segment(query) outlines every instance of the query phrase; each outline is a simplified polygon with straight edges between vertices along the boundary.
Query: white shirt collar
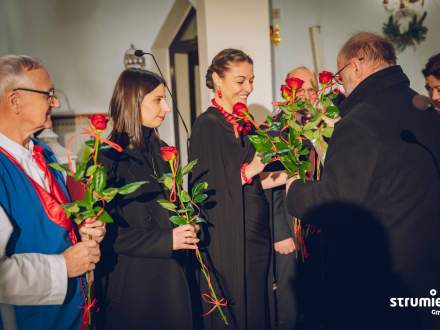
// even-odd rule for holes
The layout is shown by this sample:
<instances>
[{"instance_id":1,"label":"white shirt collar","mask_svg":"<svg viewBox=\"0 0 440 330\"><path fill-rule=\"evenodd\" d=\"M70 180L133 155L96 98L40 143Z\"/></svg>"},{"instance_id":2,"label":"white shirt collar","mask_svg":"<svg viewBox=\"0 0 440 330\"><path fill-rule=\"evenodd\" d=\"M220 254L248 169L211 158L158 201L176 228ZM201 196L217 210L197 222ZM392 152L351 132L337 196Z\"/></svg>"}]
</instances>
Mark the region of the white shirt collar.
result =
<instances>
[{"instance_id":1,"label":"white shirt collar","mask_svg":"<svg viewBox=\"0 0 440 330\"><path fill-rule=\"evenodd\" d=\"M18 160L21 159L25 159L33 156L32 155L32 154L34 146L32 139L30 139L28 144L28 148L26 148L14 141L9 138L5 135L1 133L0 134L0 146L4 149L15 158Z\"/></svg>"}]
</instances>

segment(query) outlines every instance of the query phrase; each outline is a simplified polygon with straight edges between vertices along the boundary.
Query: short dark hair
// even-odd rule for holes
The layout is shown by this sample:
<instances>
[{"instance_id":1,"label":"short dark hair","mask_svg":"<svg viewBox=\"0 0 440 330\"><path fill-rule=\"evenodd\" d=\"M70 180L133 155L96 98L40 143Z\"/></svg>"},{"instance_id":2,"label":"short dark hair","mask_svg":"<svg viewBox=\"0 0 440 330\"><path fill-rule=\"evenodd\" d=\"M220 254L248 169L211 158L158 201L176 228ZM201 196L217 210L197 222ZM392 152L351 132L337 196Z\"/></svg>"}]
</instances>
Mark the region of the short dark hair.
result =
<instances>
[{"instance_id":1,"label":"short dark hair","mask_svg":"<svg viewBox=\"0 0 440 330\"><path fill-rule=\"evenodd\" d=\"M429 76L429 75L433 75L435 78L440 79L440 52L439 54L433 55L428 61L425 67L422 71L423 74L425 78Z\"/></svg>"},{"instance_id":2,"label":"short dark hair","mask_svg":"<svg viewBox=\"0 0 440 330\"><path fill-rule=\"evenodd\" d=\"M362 32L353 36L344 44L339 53L346 61L356 57L361 58L374 63L380 62L393 65L396 64L396 54L393 45L385 38L370 32Z\"/></svg>"},{"instance_id":3,"label":"short dark hair","mask_svg":"<svg viewBox=\"0 0 440 330\"><path fill-rule=\"evenodd\" d=\"M151 92L161 84L166 84L164 80L159 76L152 72L135 68L131 68L123 71L117 80L110 103L109 110L113 123L113 129L110 135L110 139L118 143L130 145L132 147L138 147L143 145L143 139L141 113L141 104L145 95ZM125 140L122 143L121 139Z\"/></svg>"},{"instance_id":4,"label":"short dark hair","mask_svg":"<svg viewBox=\"0 0 440 330\"><path fill-rule=\"evenodd\" d=\"M253 64L251 57L242 51L237 49L228 48L221 51L214 57L207 71L206 76L206 85L209 89L214 90L214 83L211 75L215 72L221 77L223 77L224 73L228 70L231 63L235 63L246 62L250 64Z\"/></svg>"}]
</instances>

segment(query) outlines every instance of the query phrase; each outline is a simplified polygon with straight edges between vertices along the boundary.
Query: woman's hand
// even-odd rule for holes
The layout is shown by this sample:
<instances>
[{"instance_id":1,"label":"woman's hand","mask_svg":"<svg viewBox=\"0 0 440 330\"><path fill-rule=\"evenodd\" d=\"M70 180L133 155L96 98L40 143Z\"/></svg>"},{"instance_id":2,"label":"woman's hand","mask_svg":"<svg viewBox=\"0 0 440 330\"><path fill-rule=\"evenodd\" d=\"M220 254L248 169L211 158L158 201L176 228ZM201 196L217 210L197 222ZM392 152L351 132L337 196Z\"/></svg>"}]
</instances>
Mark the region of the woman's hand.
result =
<instances>
[{"instance_id":1,"label":"woman's hand","mask_svg":"<svg viewBox=\"0 0 440 330\"><path fill-rule=\"evenodd\" d=\"M196 244L200 241L197 237L197 225L188 224L177 227L173 229L173 250L188 249L196 249L197 245Z\"/></svg>"},{"instance_id":2,"label":"woman's hand","mask_svg":"<svg viewBox=\"0 0 440 330\"><path fill-rule=\"evenodd\" d=\"M93 240L99 243L103 240L104 237L106 232L105 223L101 221L94 220L93 218L89 218L84 221L84 223L80 226L79 231L81 238L82 241Z\"/></svg>"},{"instance_id":3,"label":"woman's hand","mask_svg":"<svg viewBox=\"0 0 440 330\"><path fill-rule=\"evenodd\" d=\"M263 189L271 189L286 184L286 179L287 181L288 176L287 172L283 170L284 171L264 172L260 174L261 182Z\"/></svg>"},{"instance_id":4,"label":"woman's hand","mask_svg":"<svg viewBox=\"0 0 440 330\"><path fill-rule=\"evenodd\" d=\"M274 243L274 248L277 253L285 255L289 254L294 252L296 248L295 245L294 241L292 237L290 237L288 238Z\"/></svg>"},{"instance_id":5,"label":"woman's hand","mask_svg":"<svg viewBox=\"0 0 440 330\"><path fill-rule=\"evenodd\" d=\"M261 158L261 154L257 153L255 153L253 160L248 165L245 170L245 173L247 178L252 178L256 175L260 174L264 169L266 165L262 163ZM245 182L242 177L242 184L245 184Z\"/></svg>"}]
</instances>

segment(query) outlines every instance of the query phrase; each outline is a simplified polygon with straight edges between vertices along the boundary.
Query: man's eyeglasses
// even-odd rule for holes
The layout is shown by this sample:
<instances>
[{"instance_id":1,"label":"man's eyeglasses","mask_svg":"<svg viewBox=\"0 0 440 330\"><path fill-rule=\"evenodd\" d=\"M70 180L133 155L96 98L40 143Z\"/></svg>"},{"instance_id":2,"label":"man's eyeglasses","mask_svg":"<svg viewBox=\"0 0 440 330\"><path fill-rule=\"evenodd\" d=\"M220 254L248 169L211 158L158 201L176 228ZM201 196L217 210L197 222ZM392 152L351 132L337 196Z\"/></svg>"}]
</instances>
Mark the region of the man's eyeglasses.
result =
<instances>
[{"instance_id":1,"label":"man's eyeglasses","mask_svg":"<svg viewBox=\"0 0 440 330\"><path fill-rule=\"evenodd\" d=\"M27 88L16 88L12 90L15 91L24 91L42 94L48 96L48 100L50 104L51 103L56 99L58 98L56 94L56 90L53 88L48 91L39 90Z\"/></svg>"},{"instance_id":2,"label":"man's eyeglasses","mask_svg":"<svg viewBox=\"0 0 440 330\"><path fill-rule=\"evenodd\" d=\"M343 83L341 76L341 72L349 66L353 62L348 62L347 64L343 66L340 70L335 73L333 77L336 83L340 85L344 84ZM362 58L358 58L359 61L361 61L365 58L360 57Z\"/></svg>"}]
</instances>

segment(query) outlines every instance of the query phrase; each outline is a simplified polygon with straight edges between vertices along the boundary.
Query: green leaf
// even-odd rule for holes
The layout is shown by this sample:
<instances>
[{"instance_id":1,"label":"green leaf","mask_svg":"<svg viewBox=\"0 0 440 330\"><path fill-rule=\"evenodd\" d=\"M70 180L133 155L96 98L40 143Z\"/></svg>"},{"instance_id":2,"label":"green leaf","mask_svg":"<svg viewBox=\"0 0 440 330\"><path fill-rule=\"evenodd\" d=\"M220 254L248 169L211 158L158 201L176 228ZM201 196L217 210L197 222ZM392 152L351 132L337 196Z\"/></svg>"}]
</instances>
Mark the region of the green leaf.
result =
<instances>
[{"instance_id":1,"label":"green leaf","mask_svg":"<svg viewBox=\"0 0 440 330\"><path fill-rule=\"evenodd\" d=\"M111 216L104 210L100 215L97 219L105 223L112 223L114 222Z\"/></svg>"},{"instance_id":2,"label":"green leaf","mask_svg":"<svg viewBox=\"0 0 440 330\"><path fill-rule=\"evenodd\" d=\"M62 208L68 212L72 214L72 213L76 213L80 211L80 209L76 202L72 202L74 203L69 203L62 205Z\"/></svg>"},{"instance_id":3,"label":"green leaf","mask_svg":"<svg viewBox=\"0 0 440 330\"><path fill-rule=\"evenodd\" d=\"M262 154L261 159L262 163L265 164L269 163L276 153L271 152L267 152Z\"/></svg>"},{"instance_id":4,"label":"green leaf","mask_svg":"<svg viewBox=\"0 0 440 330\"><path fill-rule=\"evenodd\" d=\"M312 129L316 128L316 127L320 122L322 119L322 114L318 114L317 116L304 125L303 129L305 130Z\"/></svg>"},{"instance_id":5,"label":"green leaf","mask_svg":"<svg viewBox=\"0 0 440 330\"><path fill-rule=\"evenodd\" d=\"M176 177L176 185L178 186L182 186L183 178L182 172L180 166L177 170Z\"/></svg>"},{"instance_id":6,"label":"green leaf","mask_svg":"<svg viewBox=\"0 0 440 330\"><path fill-rule=\"evenodd\" d=\"M89 167L86 172L86 176L89 177L93 175L99 166L100 165L93 165Z\"/></svg>"},{"instance_id":7,"label":"green leaf","mask_svg":"<svg viewBox=\"0 0 440 330\"><path fill-rule=\"evenodd\" d=\"M290 114L292 110L293 109L289 106L283 105L281 105L279 106L281 110L285 113Z\"/></svg>"},{"instance_id":8,"label":"green leaf","mask_svg":"<svg viewBox=\"0 0 440 330\"><path fill-rule=\"evenodd\" d=\"M179 195L180 201L184 203L188 203L191 199L189 193L187 191L183 190L181 191L180 191Z\"/></svg>"},{"instance_id":9,"label":"green leaf","mask_svg":"<svg viewBox=\"0 0 440 330\"><path fill-rule=\"evenodd\" d=\"M335 119L339 117L340 112L338 108L334 105L330 105L329 107L328 105L326 112L325 111L325 116L331 118L331 119Z\"/></svg>"},{"instance_id":10,"label":"green leaf","mask_svg":"<svg viewBox=\"0 0 440 330\"><path fill-rule=\"evenodd\" d=\"M115 197L118 192L118 188L107 188L102 192L102 196L106 202L110 202Z\"/></svg>"},{"instance_id":11,"label":"green leaf","mask_svg":"<svg viewBox=\"0 0 440 330\"><path fill-rule=\"evenodd\" d=\"M248 138L255 148L257 152L264 152L271 151L272 145L268 137L263 135L249 135Z\"/></svg>"},{"instance_id":12,"label":"green leaf","mask_svg":"<svg viewBox=\"0 0 440 330\"><path fill-rule=\"evenodd\" d=\"M309 170L311 166L311 165L310 161L303 161L300 166L301 169L305 171Z\"/></svg>"},{"instance_id":13,"label":"green leaf","mask_svg":"<svg viewBox=\"0 0 440 330\"><path fill-rule=\"evenodd\" d=\"M301 126L296 122L297 121L293 118L288 121L289 126L296 131L300 132L301 130Z\"/></svg>"},{"instance_id":14,"label":"green leaf","mask_svg":"<svg viewBox=\"0 0 440 330\"><path fill-rule=\"evenodd\" d=\"M171 222L178 226L187 224L187 222L185 218L183 217L174 215L169 218Z\"/></svg>"},{"instance_id":15,"label":"green leaf","mask_svg":"<svg viewBox=\"0 0 440 330\"><path fill-rule=\"evenodd\" d=\"M94 217L96 214L94 210L93 209L91 210L87 210L80 213L77 215L83 219L88 219L86 218Z\"/></svg>"},{"instance_id":16,"label":"green leaf","mask_svg":"<svg viewBox=\"0 0 440 330\"><path fill-rule=\"evenodd\" d=\"M175 204L167 200L163 199L158 199L157 202L164 208L171 211L175 211L177 207L176 206Z\"/></svg>"},{"instance_id":17,"label":"green leaf","mask_svg":"<svg viewBox=\"0 0 440 330\"><path fill-rule=\"evenodd\" d=\"M48 165L56 170L63 172L69 173L70 172L67 166L64 166L58 163L55 162L51 163Z\"/></svg>"},{"instance_id":18,"label":"green leaf","mask_svg":"<svg viewBox=\"0 0 440 330\"><path fill-rule=\"evenodd\" d=\"M208 183L204 181L196 184L192 189L192 196L194 197L204 191L208 188Z\"/></svg>"},{"instance_id":19,"label":"green leaf","mask_svg":"<svg viewBox=\"0 0 440 330\"><path fill-rule=\"evenodd\" d=\"M289 174L295 173L297 170L297 166L294 164L296 163L292 158L291 153L288 154L280 155L280 160L283 165L288 173Z\"/></svg>"},{"instance_id":20,"label":"green leaf","mask_svg":"<svg viewBox=\"0 0 440 330\"><path fill-rule=\"evenodd\" d=\"M86 146L85 144L83 153L82 158L82 162L84 163L88 163L89 161L92 150L92 148L87 145Z\"/></svg>"},{"instance_id":21,"label":"green leaf","mask_svg":"<svg viewBox=\"0 0 440 330\"><path fill-rule=\"evenodd\" d=\"M299 153L300 155L304 156L309 155L310 151L306 148L304 148L300 150Z\"/></svg>"},{"instance_id":22,"label":"green leaf","mask_svg":"<svg viewBox=\"0 0 440 330\"><path fill-rule=\"evenodd\" d=\"M94 203L94 197L91 192L87 189L85 192L83 201L84 200L86 204L88 209L91 209Z\"/></svg>"},{"instance_id":23,"label":"green leaf","mask_svg":"<svg viewBox=\"0 0 440 330\"><path fill-rule=\"evenodd\" d=\"M185 214L193 212L194 210L188 207L189 208L186 208L180 209L176 211L179 214Z\"/></svg>"},{"instance_id":24,"label":"green leaf","mask_svg":"<svg viewBox=\"0 0 440 330\"><path fill-rule=\"evenodd\" d=\"M131 183L125 185L118 189L118 193L122 195L127 195L136 191L143 185L146 183L148 183L148 181L139 181Z\"/></svg>"},{"instance_id":25,"label":"green leaf","mask_svg":"<svg viewBox=\"0 0 440 330\"><path fill-rule=\"evenodd\" d=\"M317 109L310 103L310 101L306 102L305 106L304 106L307 111L313 116L311 117L315 117L318 113Z\"/></svg>"},{"instance_id":26,"label":"green leaf","mask_svg":"<svg viewBox=\"0 0 440 330\"><path fill-rule=\"evenodd\" d=\"M95 170L93 177L91 181L91 185L93 188L93 190L98 192L99 193L103 193L101 192L105 189L107 182L107 176L104 167L100 166L98 166Z\"/></svg>"},{"instance_id":27,"label":"green leaf","mask_svg":"<svg viewBox=\"0 0 440 330\"><path fill-rule=\"evenodd\" d=\"M322 135L325 137L330 138L332 136L334 129L333 127L325 127L322 131Z\"/></svg>"},{"instance_id":28,"label":"green leaf","mask_svg":"<svg viewBox=\"0 0 440 330\"><path fill-rule=\"evenodd\" d=\"M87 164L85 163L82 163L78 164L78 165L74 175L74 179L77 181L80 181L84 176Z\"/></svg>"},{"instance_id":29,"label":"green leaf","mask_svg":"<svg viewBox=\"0 0 440 330\"><path fill-rule=\"evenodd\" d=\"M204 202L208 197L208 195L206 194L199 194L201 195L196 195L194 198L194 202L197 204Z\"/></svg>"},{"instance_id":30,"label":"green leaf","mask_svg":"<svg viewBox=\"0 0 440 330\"><path fill-rule=\"evenodd\" d=\"M314 132L315 131L310 130L307 130L303 131L304 138L305 136L309 141L313 141L315 139Z\"/></svg>"},{"instance_id":31,"label":"green leaf","mask_svg":"<svg viewBox=\"0 0 440 330\"><path fill-rule=\"evenodd\" d=\"M89 139L91 140L87 140L85 143L85 145L91 149L95 148L94 147L95 139Z\"/></svg>"},{"instance_id":32,"label":"green leaf","mask_svg":"<svg viewBox=\"0 0 440 330\"><path fill-rule=\"evenodd\" d=\"M171 173L167 173L163 175L157 180L164 185L166 189L171 190L173 186L173 180L172 175Z\"/></svg>"},{"instance_id":33,"label":"green leaf","mask_svg":"<svg viewBox=\"0 0 440 330\"><path fill-rule=\"evenodd\" d=\"M78 226L86 219L84 219L80 217L76 217L75 216L74 221Z\"/></svg>"},{"instance_id":34,"label":"green leaf","mask_svg":"<svg viewBox=\"0 0 440 330\"><path fill-rule=\"evenodd\" d=\"M182 176L184 176L191 172L194 166L197 165L198 160L196 159L194 160L193 160L182 168Z\"/></svg>"}]
</instances>

